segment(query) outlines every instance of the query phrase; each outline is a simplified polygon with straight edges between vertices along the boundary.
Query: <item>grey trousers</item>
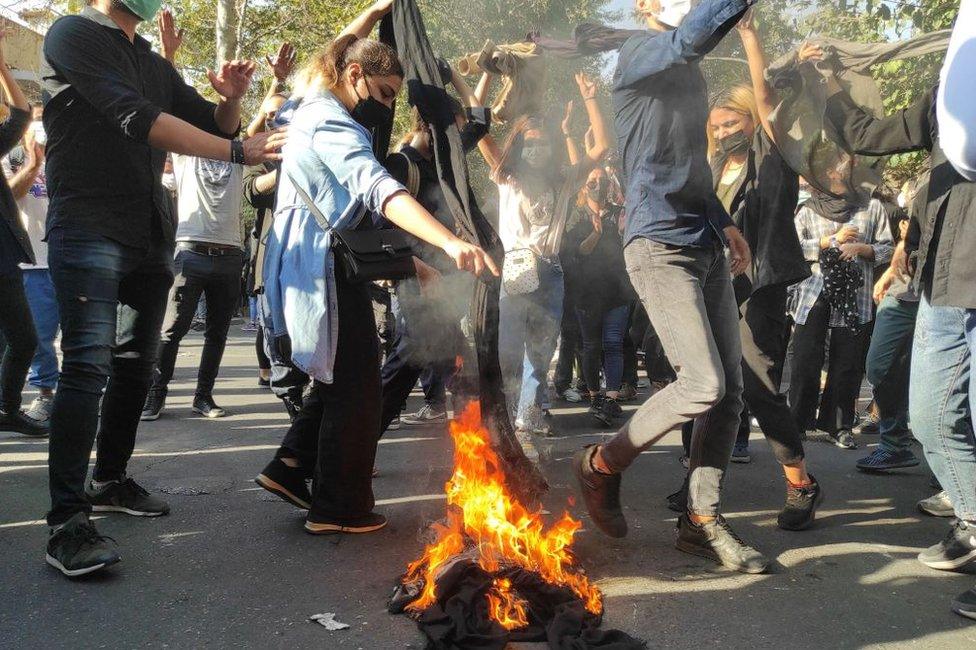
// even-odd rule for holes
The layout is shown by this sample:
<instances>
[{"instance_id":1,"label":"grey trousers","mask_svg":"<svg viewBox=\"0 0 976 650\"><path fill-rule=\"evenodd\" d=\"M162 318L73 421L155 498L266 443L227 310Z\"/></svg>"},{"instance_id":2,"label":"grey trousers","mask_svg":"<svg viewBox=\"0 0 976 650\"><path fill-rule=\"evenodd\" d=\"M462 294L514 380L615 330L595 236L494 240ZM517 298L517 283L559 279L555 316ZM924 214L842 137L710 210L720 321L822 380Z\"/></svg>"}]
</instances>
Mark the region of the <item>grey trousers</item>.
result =
<instances>
[{"instance_id":1,"label":"grey trousers","mask_svg":"<svg viewBox=\"0 0 976 650\"><path fill-rule=\"evenodd\" d=\"M641 452L687 420L696 419L692 436L689 474L689 512L704 516L718 515L721 485L737 432L743 401L742 353L739 331L739 316L732 287L729 265L719 244L707 249L670 246L639 237L626 246L624 253L629 277L646 309L678 379L651 397L603 448L603 458L611 469L618 472L627 468Z\"/></svg>"}]
</instances>

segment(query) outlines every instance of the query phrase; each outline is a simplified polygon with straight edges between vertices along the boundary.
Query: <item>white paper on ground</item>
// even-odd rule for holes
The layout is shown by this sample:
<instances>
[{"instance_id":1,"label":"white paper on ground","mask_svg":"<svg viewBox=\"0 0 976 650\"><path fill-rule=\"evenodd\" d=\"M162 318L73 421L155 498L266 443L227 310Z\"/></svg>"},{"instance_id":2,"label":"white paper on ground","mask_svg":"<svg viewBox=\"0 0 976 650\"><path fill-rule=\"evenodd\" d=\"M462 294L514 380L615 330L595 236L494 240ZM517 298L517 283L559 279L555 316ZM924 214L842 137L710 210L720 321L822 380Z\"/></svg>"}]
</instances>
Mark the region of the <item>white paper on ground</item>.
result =
<instances>
[{"instance_id":1,"label":"white paper on ground","mask_svg":"<svg viewBox=\"0 0 976 650\"><path fill-rule=\"evenodd\" d=\"M309 620L318 623L330 631L334 631L348 629L350 626L335 619L336 614L331 612L320 614L316 614L309 617Z\"/></svg>"}]
</instances>

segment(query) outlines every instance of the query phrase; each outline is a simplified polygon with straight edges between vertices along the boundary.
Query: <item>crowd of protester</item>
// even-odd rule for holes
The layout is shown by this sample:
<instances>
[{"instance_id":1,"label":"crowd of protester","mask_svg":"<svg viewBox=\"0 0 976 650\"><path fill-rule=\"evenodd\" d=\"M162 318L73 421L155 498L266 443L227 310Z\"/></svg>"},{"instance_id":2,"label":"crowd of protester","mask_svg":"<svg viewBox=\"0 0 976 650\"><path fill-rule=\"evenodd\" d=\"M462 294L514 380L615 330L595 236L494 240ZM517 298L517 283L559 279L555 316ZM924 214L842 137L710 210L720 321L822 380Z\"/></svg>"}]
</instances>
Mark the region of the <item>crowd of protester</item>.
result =
<instances>
[{"instance_id":1,"label":"crowd of protester","mask_svg":"<svg viewBox=\"0 0 976 650\"><path fill-rule=\"evenodd\" d=\"M729 462L749 463L750 432L759 428L785 475L785 502L777 524L789 532L811 528L826 492L809 469L803 449L811 432L845 450L857 449L868 435L880 435L878 449L850 464L872 473L920 465L917 440L939 488L919 509L952 520L946 538L918 555L927 567L956 571L976 561L976 443L973 436L971 358L976 339L973 215L976 126L964 68L972 66L976 1L963 0L939 85L908 108L883 118L859 105L832 72L824 72L824 121L845 150L825 146L807 158L818 174L801 177L774 114L787 87L772 80L749 0L636 0L636 10L648 29L623 38L611 86L612 120L604 115L597 81L576 73L578 96L559 118L544 112L528 90L540 81L527 65L520 79L492 57L467 57L457 69L438 61L464 152L480 151L494 185L500 253L494 256L462 237L441 184L431 126L416 108L408 131L391 151L376 150L374 131L391 120L406 72L395 49L369 37L396 0L379 0L298 69L299 53L287 43L267 60L268 90L251 122L242 128L242 102L259 67L253 61L229 61L207 75L218 102L207 101L185 81L175 63L183 39L168 10L158 14L161 54L135 32L138 23L156 18L158 2L93 0L81 13L56 20L45 37L44 103L32 107L0 58L0 83L8 116L0 127L5 183L0 184L0 332L3 342L0 430L50 438L49 563L69 577L87 574L119 562L119 549L90 522L91 511L164 516L170 506L126 475L140 422L162 417L181 342L199 320L204 337L191 410L208 418L225 416L213 395L233 319L245 310L243 332L254 336L258 383L279 397L291 420L280 447L257 477L257 484L307 512L304 529L313 534L372 532L387 524L375 510L371 482L379 436L402 426L438 424L480 392L461 369L475 358L467 301L477 280L498 276L498 356L510 415L525 456L539 464L538 438L557 435L550 412L555 401L584 404L593 425L620 431L572 460L585 507L597 529L614 538L628 534L620 499L621 477L641 452L673 430L682 429L684 481L666 501L679 515L676 547L744 573L766 572L770 561L736 534L721 514L722 487ZM403 234L412 254L396 280L366 278L354 261L355 237L380 229L391 252ZM867 157L927 151L927 172L893 191L855 183ZM747 84L709 89L697 63L735 29L750 69ZM791 66L824 71L825 49L813 41L797 48ZM976 619L976 589L953 600L954 611ZM426 399L417 414L401 415L419 379ZM871 409L858 408L865 378L872 391ZM525 49L499 47L491 56L526 57ZM243 204L253 207L254 223L242 229ZM461 71L482 73L473 90ZM627 414L620 405L640 398L643 404ZM503 101L489 101L501 76ZM89 478L88 460L97 439L96 462ZM38 396L23 405L26 382Z\"/></svg>"}]
</instances>

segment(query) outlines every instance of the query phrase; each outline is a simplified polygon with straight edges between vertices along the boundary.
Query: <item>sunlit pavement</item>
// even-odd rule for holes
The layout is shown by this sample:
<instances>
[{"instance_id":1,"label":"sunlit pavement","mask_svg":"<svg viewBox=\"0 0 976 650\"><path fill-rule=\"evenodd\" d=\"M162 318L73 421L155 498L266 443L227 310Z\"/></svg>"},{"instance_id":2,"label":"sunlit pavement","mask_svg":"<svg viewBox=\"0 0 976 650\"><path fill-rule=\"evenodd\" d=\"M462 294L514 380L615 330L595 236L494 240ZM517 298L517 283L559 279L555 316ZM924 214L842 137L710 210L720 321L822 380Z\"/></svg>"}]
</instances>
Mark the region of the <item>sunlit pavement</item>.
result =
<instances>
[{"instance_id":1,"label":"sunlit pavement","mask_svg":"<svg viewBox=\"0 0 976 650\"><path fill-rule=\"evenodd\" d=\"M270 393L257 387L252 334L241 334L237 322L214 396L232 415L213 421L191 415L190 406L201 339L196 333L186 341L163 417L142 425L129 474L170 501L172 515L154 520L115 515L98 519L99 530L120 542L124 561L102 577L68 582L42 561L47 529L42 520L47 505L46 442L0 434L0 648L254 647L287 648L423 648L423 642L409 619L387 615L384 605L395 578L420 551L426 524L444 512L443 483L449 474L451 449L444 427L405 427L384 437L378 453L377 508L391 520L387 529L365 536L313 537L302 532L302 513L256 487L252 479L272 455L288 422L283 409ZM643 455L624 479L623 498L631 532L624 540L611 540L594 531L578 507L570 508L585 523L576 545L579 560L607 594L605 624L642 637L654 648L753 648L976 647L976 628L949 611L950 598L976 583L976 576L931 571L914 560L918 550L941 539L948 522L919 514L914 502L932 493L924 466L882 476L864 475L853 464L877 442L877 437L859 437L860 451L844 451L814 439L806 445L810 466L827 492L817 526L803 533L778 531L774 520L783 498L782 476L760 434L753 436L751 465L732 465L726 480L724 512L741 536L777 560L772 575L742 577L672 549L674 519L663 498L680 484L679 435L672 434ZM573 493L568 459L576 448L605 436L577 405L555 404L556 438L540 442L553 488L546 508L558 515ZM332 632L307 620L309 615L332 612L351 629Z\"/></svg>"}]
</instances>

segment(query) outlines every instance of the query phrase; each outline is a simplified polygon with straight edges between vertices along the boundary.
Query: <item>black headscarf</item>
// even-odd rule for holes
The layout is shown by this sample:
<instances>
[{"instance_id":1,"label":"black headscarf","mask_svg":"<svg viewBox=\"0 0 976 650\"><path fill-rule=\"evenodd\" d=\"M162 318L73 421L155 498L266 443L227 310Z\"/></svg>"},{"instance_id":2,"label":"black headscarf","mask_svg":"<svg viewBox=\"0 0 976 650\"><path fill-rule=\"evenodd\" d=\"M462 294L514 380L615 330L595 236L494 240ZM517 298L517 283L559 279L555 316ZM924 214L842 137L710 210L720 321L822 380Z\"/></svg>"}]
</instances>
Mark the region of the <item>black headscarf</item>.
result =
<instances>
[{"instance_id":1,"label":"black headscarf","mask_svg":"<svg viewBox=\"0 0 976 650\"><path fill-rule=\"evenodd\" d=\"M804 205L820 216L834 222L842 224L848 222L853 212L859 209L857 205L849 203L847 200L826 193L820 190L815 187L811 187L811 197L806 201Z\"/></svg>"}]
</instances>

